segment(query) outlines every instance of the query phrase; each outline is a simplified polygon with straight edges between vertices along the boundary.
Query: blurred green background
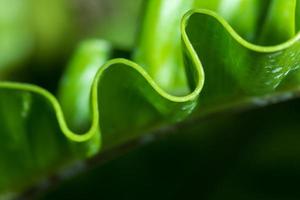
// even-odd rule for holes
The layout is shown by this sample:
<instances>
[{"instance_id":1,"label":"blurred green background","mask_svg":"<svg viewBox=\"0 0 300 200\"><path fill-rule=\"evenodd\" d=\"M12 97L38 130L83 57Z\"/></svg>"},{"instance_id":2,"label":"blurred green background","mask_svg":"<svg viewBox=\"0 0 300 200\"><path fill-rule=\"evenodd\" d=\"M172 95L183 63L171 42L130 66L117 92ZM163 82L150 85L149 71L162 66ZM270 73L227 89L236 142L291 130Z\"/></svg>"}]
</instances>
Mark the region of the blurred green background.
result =
<instances>
[{"instance_id":1,"label":"blurred green background","mask_svg":"<svg viewBox=\"0 0 300 200\"><path fill-rule=\"evenodd\" d=\"M60 79L62 72L75 49L83 39L97 38L109 41L113 45L116 52L115 56L126 55L131 51L135 44L137 33L141 19L142 14L141 12L145 1L141 0L129 0L127 1L117 0L55 0L51 1L45 0L0 0L0 80L12 80L28 82L37 84L46 88L53 92L56 92L58 81Z\"/></svg>"}]
</instances>

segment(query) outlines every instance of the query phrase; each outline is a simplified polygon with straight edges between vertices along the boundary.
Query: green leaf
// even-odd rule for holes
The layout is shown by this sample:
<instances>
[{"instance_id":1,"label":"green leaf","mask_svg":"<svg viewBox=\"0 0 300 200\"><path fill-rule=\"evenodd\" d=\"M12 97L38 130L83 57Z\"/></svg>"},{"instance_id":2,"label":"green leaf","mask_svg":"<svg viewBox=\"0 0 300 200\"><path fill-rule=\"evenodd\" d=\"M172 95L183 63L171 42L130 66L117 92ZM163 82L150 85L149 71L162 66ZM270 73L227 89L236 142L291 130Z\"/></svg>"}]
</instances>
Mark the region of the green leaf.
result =
<instances>
[{"instance_id":1,"label":"green leaf","mask_svg":"<svg viewBox=\"0 0 300 200\"><path fill-rule=\"evenodd\" d=\"M114 48L124 49L128 50L134 46L137 33L137 27L143 6L143 0L129 0L125 2L121 0L100 0L77 1L59 0L48 1L46 0L24 0L21 2L13 0L8 3L7 0L0 0L0 76L1 80L20 80L15 75L19 75L23 81L25 76L21 73L27 73L28 69L34 69L38 73L42 73L45 71L53 73L53 69L58 70L61 64L66 62L66 57L69 56L73 48L82 40L86 38L101 38L109 41L113 44Z\"/></svg>"},{"instance_id":2,"label":"green leaf","mask_svg":"<svg viewBox=\"0 0 300 200\"><path fill-rule=\"evenodd\" d=\"M210 4L206 3L205 7L211 7L229 20L231 27L224 18L212 11L192 8L202 7L203 1L190 1L180 0L171 4L166 0L152 0L148 5L140 43L135 53L134 59L137 63L121 58L106 61L110 56L111 46L104 41L87 41L80 46L69 66L61 83L58 98L38 86L11 82L0 82L0 137L0 164L0 192L10 192L20 190L53 171L64 177L63 167L71 164L80 159L92 156L103 150L107 151L160 127L181 121L192 114L198 115L229 104L244 101L253 101L259 97L285 91L290 91L299 87L298 69L300 65L300 34L295 31L299 23L295 15L288 15L289 25L284 31L273 21L280 22L287 17L282 13L275 15L282 6L298 16L299 5L296 12L296 0L292 1L275 0L270 3L271 7L267 10L261 9L269 7L254 1L236 1L238 6L227 14L226 6L229 1L214 1ZM287 41L275 46L258 46L248 41L272 44L287 38ZM243 18L237 18L243 8L247 10ZM238 34L235 29L247 38L248 42ZM267 37L272 29L274 37ZM265 18L262 13L269 12ZM256 34L261 28L261 34Z\"/></svg>"},{"instance_id":3,"label":"green leaf","mask_svg":"<svg viewBox=\"0 0 300 200\"><path fill-rule=\"evenodd\" d=\"M32 47L32 34L29 27L25 25L29 23L28 17L29 13L29 9L25 1L20 2L15 0L13 0L8 4L6 0L1 0L0 3L0 53L0 78L6 75L3 73L12 69L9 69L16 65L27 56Z\"/></svg>"},{"instance_id":4,"label":"green leaf","mask_svg":"<svg viewBox=\"0 0 300 200\"><path fill-rule=\"evenodd\" d=\"M298 199L300 194L298 185L300 164L299 133L299 126L300 98L239 113L228 113L187 123L185 122L177 126L168 137L164 137L127 153L102 165L97 165L77 176L63 182L57 187L46 192L40 199L54 199L58 200L68 198L84 199L88 194L96 199L128 199L137 200L141 199L148 200L156 199L171 200L193 199L216 200L224 199L237 200L259 200L263 199L282 200Z\"/></svg>"}]
</instances>

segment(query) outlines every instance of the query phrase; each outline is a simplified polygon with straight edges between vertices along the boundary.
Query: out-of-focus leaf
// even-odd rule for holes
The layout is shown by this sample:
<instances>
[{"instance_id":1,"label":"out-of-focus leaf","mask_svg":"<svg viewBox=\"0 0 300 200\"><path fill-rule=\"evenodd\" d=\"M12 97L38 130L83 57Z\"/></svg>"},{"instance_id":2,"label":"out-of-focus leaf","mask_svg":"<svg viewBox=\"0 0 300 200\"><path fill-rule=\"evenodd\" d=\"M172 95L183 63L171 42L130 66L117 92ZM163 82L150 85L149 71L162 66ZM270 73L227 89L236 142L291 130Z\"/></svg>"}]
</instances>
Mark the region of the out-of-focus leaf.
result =
<instances>
[{"instance_id":1,"label":"out-of-focus leaf","mask_svg":"<svg viewBox=\"0 0 300 200\"><path fill-rule=\"evenodd\" d=\"M100 1L96 0L76 0L81 3L79 9L84 12L83 17L84 19L80 21L81 26L90 31L85 31L82 35L86 34L91 37L100 37L112 43L114 47L121 49L132 49L136 44L136 38L138 38L138 32L142 19L144 5L146 1L144 0L104 0ZM86 8L86 11L81 7Z\"/></svg>"},{"instance_id":2,"label":"out-of-focus leaf","mask_svg":"<svg viewBox=\"0 0 300 200\"><path fill-rule=\"evenodd\" d=\"M105 62L110 53L110 47L106 42L93 41L85 43L80 47L69 67L61 84L58 99L42 88L32 85L7 82L0 82L1 139L0 144L0 163L4 163L0 169L0 191L5 192L17 191L49 172L60 171L61 167L83 158L95 155L102 149L107 150L124 143L161 126L181 121L194 112L198 114L233 102L256 98L285 90L298 88L297 70L300 65L300 35L295 33L291 35L290 28L286 28L287 33L277 32L272 22L284 12L277 15L272 14L280 4L296 14L296 0L290 1L274 0L274 9L266 10L261 9L269 6L261 5L256 1L234 1L238 6L229 13L225 6L232 1L213 1L208 6L216 6L216 11L225 14L232 26L219 15L209 10L191 10L185 15L180 23L181 15L188 10L200 6L204 1L191 1L179 0L171 4L168 0L152 0L148 6L139 47L134 58L137 63L124 59L115 59ZM287 34L291 39L276 46L257 46L243 39L232 27L240 31L246 37L248 32L252 41L262 41L272 45L273 40L263 39L268 32L267 28L262 30L261 34L254 35L263 23L270 23L270 29L274 30L274 38L281 38ZM237 18L242 9L251 9L245 18ZM260 17L253 18L256 9L269 13L265 19L262 14L256 14ZM297 28L298 19L293 18L293 29ZM240 27L249 20L250 27ZM195 110L199 98L200 106ZM285 84L279 87L284 79ZM186 77L182 76L186 70Z\"/></svg>"},{"instance_id":3,"label":"out-of-focus leaf","mask_svg":"<svg viewBox=\"0 0 300 200\"><path fill-rule=\"evenodd\" d=\"M85 38L94 38L99 37L112 43L115 48L130 50L135 44L135 40L140 21L143 4L143 0L130 0L126 1L120 0L55 0L51 1L39 0L24 0L20 1L0 0L0 78L3 79L15 80L16 77L11 77L10 74L21 69L28 67L28 61L35 66L29 66L40 72L50 67L55 68L61 67L57 63L64 63L64 59L69 55L72 49L78 42Z\"/></svg>"},{"instance_id":4,"label":"out-of-focus leaf","mask_svg":"<svg viewBox=\"0 0 300 200\"><path fill-rule=\"evenodd\" d=\"M29 6L26 1L18 1L14 0L7 2L7 0L1 0L0 3L0 78L4 76L3 72L9 71L11 67L15 66L26 57L32 48L32 35L30 27L30 22L27 17L30 15Z\"/></svg>"},{"instance_id":5,"label":"out-of-focus leaf","mask_svg":"<svg viewBox=\"0 0 300 200\"><path fill-rule=\"evenodd\" d=\"M76 29L74 20L72 19L73 15L70 4L70 1L66 0L55 0L51 1L43 0L27 0L27 3L30 10L31 30L30 30L34 36L34 43L35 47L34 52L32 52L37 59L44 62L58 57L62 55L59 54L65 54L65 51L69 49L72 43L77 36L76 33ZM65 48L61 48L61 44L65 46Z\"/></svg>"}]
</instances>

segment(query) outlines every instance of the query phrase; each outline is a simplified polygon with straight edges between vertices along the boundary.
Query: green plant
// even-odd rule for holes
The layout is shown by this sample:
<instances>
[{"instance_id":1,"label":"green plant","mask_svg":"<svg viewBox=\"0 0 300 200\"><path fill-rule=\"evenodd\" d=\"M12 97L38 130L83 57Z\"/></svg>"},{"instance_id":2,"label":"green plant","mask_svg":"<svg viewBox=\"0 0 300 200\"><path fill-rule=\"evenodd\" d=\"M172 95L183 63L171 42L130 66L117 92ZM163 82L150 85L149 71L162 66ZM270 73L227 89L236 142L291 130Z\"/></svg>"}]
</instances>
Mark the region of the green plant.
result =
<instances>
[{"instance_id":1,"label":"green plant","mask_svg":"<svg viewBox=\"0 0 300 200\"><path fill-rule=\"evenodd\" d=\"M46 90L34 85L7 81L0 81L0 134L1 138L0 143L0 191L4 193L21 191L51 173L59 173L77 161L94 156L102 151L106 152L144 135L179 122L199 118L224 109L264 104L270 100L292 97L299 87L300 47L300 9L299 2L295 0L242 0L234 2L222 0L207 1L203 0L185 1L152 0L147 3L138 44L130 49L130 58L113 58L114 45L107 41L91 40L82 42L65 72L59 85L56 97Z\"/></svg>"}]
</instances>

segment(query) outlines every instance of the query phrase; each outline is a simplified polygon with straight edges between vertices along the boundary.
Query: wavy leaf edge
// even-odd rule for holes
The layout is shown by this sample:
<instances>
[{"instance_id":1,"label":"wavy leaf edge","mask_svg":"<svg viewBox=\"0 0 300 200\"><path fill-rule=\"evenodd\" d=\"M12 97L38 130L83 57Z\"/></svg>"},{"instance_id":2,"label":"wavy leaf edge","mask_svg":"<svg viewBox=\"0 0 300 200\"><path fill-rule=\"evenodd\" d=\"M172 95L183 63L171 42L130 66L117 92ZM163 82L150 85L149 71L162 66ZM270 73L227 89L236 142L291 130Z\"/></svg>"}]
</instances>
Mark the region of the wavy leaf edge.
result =
<instances>
[{"instance_id":1,"label":"wavy leaf edge","mask_svg":"<svg viewBox=\"0 0 300 200\"><path fill-rule=\"evenodd\" d=\"M0 89L17 90L31 92L41 96L49 102L53 108L60 128L62 132L66 137L68 139L74 142L85 142L91 139L96 134L100 134L101 139L101 128L99 124L100 114L98 102L98 86L105 71L117 64L123 64L138 72L148 83L158 95L170 102L179 103L193 102L197 100L202 90L205 80L205 73L202 64L189 39L185 29L191 16L195 14L200 14L207 15L211 17L222 25L234 40L249 50L261 53L274 53L288 48L300 40L300 31L294 37L283 43L272 46L262 46L256 45L247 41L240 36L225 19L218 14L212 11L204 9L192 9L183 16L181 22L181 35L183 43L186 46L188 55L192 59L196 72L197 80L195 84L195 88L188 94L184 96L174 96L162 89L151 77L143 67L132 61L122 58L117 58L107 61L98 71L93 81L91 91L91 113L92 111L91 125L88 131L82 134L74 133L67 124L64 115L62 107L56 97L51 93L45 89L39 86L27 83L23 83L6 81L0 81ZM102 145L100 140L100 142L100 148Z\"/></svg>"}]
</instances>

